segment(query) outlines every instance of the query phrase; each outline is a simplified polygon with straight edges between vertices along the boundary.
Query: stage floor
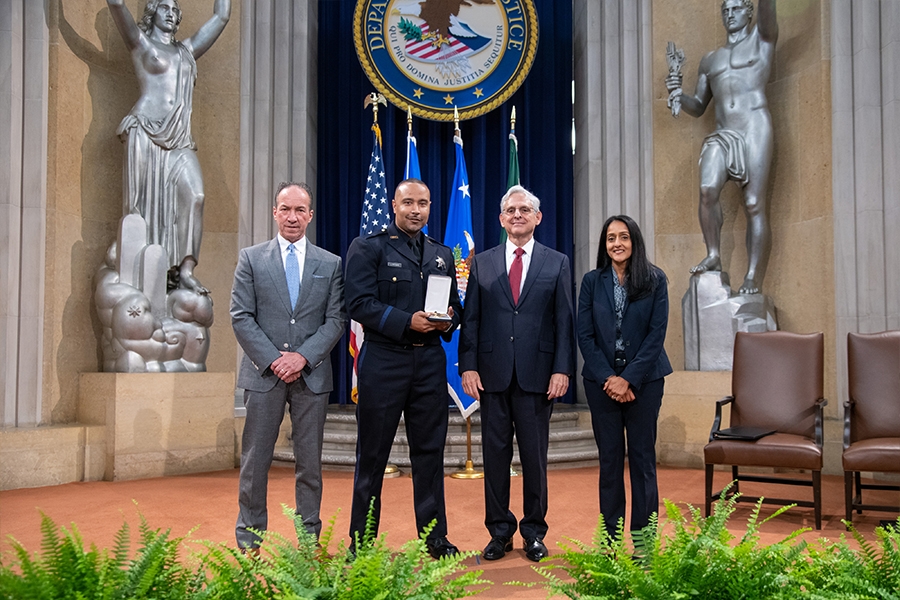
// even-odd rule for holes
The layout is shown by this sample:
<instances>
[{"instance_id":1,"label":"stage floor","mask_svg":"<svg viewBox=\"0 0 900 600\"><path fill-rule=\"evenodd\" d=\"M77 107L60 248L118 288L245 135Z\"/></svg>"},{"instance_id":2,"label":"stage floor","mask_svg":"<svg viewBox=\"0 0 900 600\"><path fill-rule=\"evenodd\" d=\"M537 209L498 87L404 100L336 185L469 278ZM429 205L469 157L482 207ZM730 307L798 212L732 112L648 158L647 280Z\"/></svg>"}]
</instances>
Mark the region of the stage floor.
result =
<instances>
[{"instance_id":1,"label":"stage floor","mask_svg":"<svg viewBox=\"0 0 900 600\"><path fill-rule=\"evenodd\" d=\"M152 528L171 528L173 536L183 536L196 527L192 538L232 543L237 509L238 469L210 473L121 482L93 482L0 492L0 551L9 552L8 536L12 536L32 551L40 550L40 512L47 514L60 526L76 524L86 542L109 548L115 533L126 520L131 525L132 539L136 537L139 510ZM559 551L556 544L568 537L589 542L598 520L598 467L549 471L549 532L545 541L552 554ZM483 483L479 480L458 480L445 478L450 540L464 550L480 551L490 539L483 525ZM484 576L495 584L479 598L546 598L543 590L501 585L509 581L534 581L538 579L521 549L521 538L515 540L516 550L496 562L469 560L469 564L485 570ZM412 483L408 475L385 480L381 531L386 532L389 545L398 547L416 534L412 506ZM336 540L347 539L353 474L349 472L326 472L322 512L325 521L336 515ZM703 471L660 467L659 472L660 495L682 505L688 503L703 507ZM843 479L838 476L823 476L823 530L803 535L808 541L820 537L837 538L843 531ZM269 528L290 536L291 524L281 513L281 503L293 503L293 469L289 466L275 466L271 472L269 488ZM761 538L764 543L776 542L795 529L813 526L812 509L795 508L763 526ZM896 518L897 514L870 512L854 516L854 522L867 539L874 539L873 531L881 519ZM756 484L741 484L747 494L766 491L774 497L792 493L811 495L811 489ZM733 531L742 532L752 507L748 503L739 506L732 521ZM521 515L521 477L512 479L513 513ZM867 500L898 504L897 492L868 492ZM717 472L716 485L727 482L728 472ZM765 507L766 515L777 507Z\"/></svg>"}]
</instances>

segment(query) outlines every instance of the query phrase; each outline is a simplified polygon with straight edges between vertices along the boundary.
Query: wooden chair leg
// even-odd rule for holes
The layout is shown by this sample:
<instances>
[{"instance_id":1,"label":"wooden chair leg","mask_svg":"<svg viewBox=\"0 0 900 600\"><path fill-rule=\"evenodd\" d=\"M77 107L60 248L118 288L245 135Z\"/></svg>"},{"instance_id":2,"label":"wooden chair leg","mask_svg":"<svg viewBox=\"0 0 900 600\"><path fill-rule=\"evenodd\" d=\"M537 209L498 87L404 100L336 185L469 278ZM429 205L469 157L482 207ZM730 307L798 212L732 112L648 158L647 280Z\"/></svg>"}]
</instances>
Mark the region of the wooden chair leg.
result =
<instances>
[{"instance_id":1,"label":"wooden chair leg","mask_svg":"<svg viewBox=\"0 0 900 600\"><path fill-rule=\"evenodd\" d=\"M705 516L709 517L711 510L713 474L714 465L710 464L706 464L705 479Z\"/></svg>"},{"instance_id":2,"label":"wooden chair leg","mask_svg":"<svg viewBox=\"0 0 900 600\"><path fill-rule=\"evenodd\" d=\"M849 471L845 471L844 476L845 500L845 520L852 523L853 486L853 472Z\"/></svg>"},{"instance_id":3,"label":"wooden chair leg","mask_svg":"<svg viewBox=\"0 0 900 600\"><path fill-rule=\"evenodd\" d=\"M822 511L821 492L821 471L816 470L812 472L812 476L814 497L814 504L815 524L816 530L821 530Z\"/></svg>"},{"instance_id":4,"label":"wooden chair leg","mask_svg":"<svg viewBox=\"0 0 900 600\"><path fill-rule=\"evenodd\" d=\"M855 475L856 490L855 493L855 504L862 504L862 495L861 472L856 470ZM857 514L862 514L862 509L857 509Z\"/></svg>"},{"instance_id":5,"label":"wooden chair leg","mask_svg":"<svg viewBox=\"0 0 900 600\"><path fill-rule=\"evenodd\" d=\"M737 465L732 465L732 476L733 486L731 490L732 495L736 494L740 492L739 481L739 471Z\"/></svg>"}]
</instances>

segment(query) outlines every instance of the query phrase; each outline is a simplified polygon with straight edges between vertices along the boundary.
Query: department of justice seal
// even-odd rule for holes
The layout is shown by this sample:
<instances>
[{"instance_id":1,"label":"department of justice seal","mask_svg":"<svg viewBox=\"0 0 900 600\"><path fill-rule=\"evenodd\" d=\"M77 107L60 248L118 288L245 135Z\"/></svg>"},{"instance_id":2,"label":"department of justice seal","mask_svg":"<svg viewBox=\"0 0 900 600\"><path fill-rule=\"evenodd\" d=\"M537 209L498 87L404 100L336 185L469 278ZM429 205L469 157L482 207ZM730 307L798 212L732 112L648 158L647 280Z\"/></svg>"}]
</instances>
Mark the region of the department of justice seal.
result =
<instances>
[{"instance_id":1,"label":"department of justice seal","mask_svg":"<svg viewBox=\"0 0 900 600\"><path fill-rule=\"evenodd\" d=\"M538 42L538 22L533 0L357 0L353 25L356 51L363 69L375 88L401 109L409 107L416 116L433 120L453 120L454 106L458 108L460 118L465 119L482 115L502 104L519 88L533 64Z\"/></svg>"}]
</instances>

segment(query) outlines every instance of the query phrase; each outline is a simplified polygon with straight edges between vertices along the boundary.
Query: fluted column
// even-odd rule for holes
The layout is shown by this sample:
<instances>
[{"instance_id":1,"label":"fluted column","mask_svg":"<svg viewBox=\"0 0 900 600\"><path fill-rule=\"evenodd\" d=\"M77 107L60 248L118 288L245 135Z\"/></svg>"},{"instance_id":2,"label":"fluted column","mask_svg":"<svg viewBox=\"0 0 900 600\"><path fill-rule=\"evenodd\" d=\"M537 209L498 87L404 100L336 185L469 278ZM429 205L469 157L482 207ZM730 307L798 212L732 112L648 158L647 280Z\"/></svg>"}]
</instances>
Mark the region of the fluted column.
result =
<instances>
[{"instance_id":1,"label":"fluted column","mask_svg":"<svg viewBox=\"0 0 900 600\"><path fill-rule=\"evenodd\" d=\"M39 425L42 419L44 274L47 155L47 124L49 59L48 0L8 0L0 3L0 427Z\"/></svg>"},{"instance_id":2,"label":"fluted column","mask_svg":"<svg viewBox=\"0 0 900 600\"><path fill-rule=\"evenodd\" d=\"M653 202L651 52L651 0L574 0L573 19L576 148L575 153L575 266L576 280L593 267L602 223L609 215L627 213L641 225L651 260L654 248L654 219Z\"/></svg>"},{"instance_id":3,"label":"fluted column","mask_svg":"<svg viewBox=\"0 0 900 600\"><path fill-rule=\"evenodd\" d=\"M848 332L876 332L888 329L900 329L900 4L895 0L832 0L832 41L833 181L836 339L839 400L846 398L847 388L846 338Z\"/></svg>"},{"instance_id":4,"label":"fluted column","mask_svg":"<svg viewBox=\"0 0 900 600\"><path fill-rule=\"evenodd\" d=\"M272 211L274 190L280 181L306 181L314 191L314 209L316 204L317 76L318 0L254 0L242 2L241 35L241 180L238 235L238 247L243 248L272 238L275 232ZM239 414L243 409L238 388L235 400ZM315 227L306 233L315 242ZM243 352L237 347L238 366Z\"/></svg>"},{"instance_id":5,"label":"fluted column","mask_svg":"<svg viewBox=\"0 0 900 600\"><path fill-rule=\"evenodd\" d=\"M238 240L241 248L269 239L274 235L271 208L275 186L282 180L307 181L315 192L316 154L317 0L256 0L242 3L241 36L241 179L240 216ZM314 231L310 229L309 236L314 240Z\"/></svg>"}]
</instances>

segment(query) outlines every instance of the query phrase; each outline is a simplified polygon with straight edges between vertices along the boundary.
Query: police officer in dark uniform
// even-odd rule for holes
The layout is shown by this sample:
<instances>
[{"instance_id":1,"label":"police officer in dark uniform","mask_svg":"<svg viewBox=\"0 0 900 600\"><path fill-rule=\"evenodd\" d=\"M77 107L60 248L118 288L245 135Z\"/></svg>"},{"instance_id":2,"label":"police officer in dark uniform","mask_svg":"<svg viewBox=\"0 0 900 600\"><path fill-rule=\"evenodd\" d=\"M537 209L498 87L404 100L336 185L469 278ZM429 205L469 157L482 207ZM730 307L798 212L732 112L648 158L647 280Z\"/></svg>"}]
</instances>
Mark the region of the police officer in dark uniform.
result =
<instances>
[{"instance_id":1,"label":"police officer in dark uniform","mask_svg":"<svg viewBox=\"0 0 900 600\"><path fill-rule=\"evenodd\" d=\"M359 393L357 411L358 437L350 530L351 544L363 536L370 502L374 499L375 533L377 533L384 473L400 418L404 413L411 460L417 530L421 531L433 520L438 521L426 541L430 555L435 558L458 553L458 549L448 541L443 478L443 455L448 423L448 395L445 354L441 342L442 337L448 341L460 322L462 310L457 291L454 259L450 249L420 232L427 223L430 211L430 190L419 179L407 179L397 186L392 203L395 218L385 231L354 239L347 253L345 293L349 316L364 326L364 341L357 361ZM452 282L448 313L453 317L450 323L429 321L423 309L428 278L432 274L451 276Z\"/></svg>"}]
</instances>

